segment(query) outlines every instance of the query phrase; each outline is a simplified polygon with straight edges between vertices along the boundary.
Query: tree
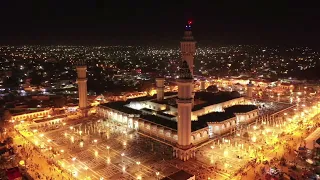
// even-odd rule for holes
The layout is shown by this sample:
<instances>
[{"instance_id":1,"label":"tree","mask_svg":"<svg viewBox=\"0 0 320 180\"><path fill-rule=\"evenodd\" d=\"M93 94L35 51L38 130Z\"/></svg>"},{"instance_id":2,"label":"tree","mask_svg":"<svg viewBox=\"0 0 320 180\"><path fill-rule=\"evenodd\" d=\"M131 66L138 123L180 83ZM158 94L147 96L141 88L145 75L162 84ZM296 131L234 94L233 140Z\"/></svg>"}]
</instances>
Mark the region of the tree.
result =
<instances>
[{"instance_id":1,"label":"tree","mask_svg":"<svg viewBox=\"0 0 320 180\"><path fill-rule=\"evenodd\" d=\"M207 87L206 91L215 93L219 91L218 87L215 85L210 85L212 86Z\"/></svg>"},{"instance_id":2,"label":"tree","mask_svg":"<svg viewBox=\"0 0 320 180\"><path fill-rule=\"evenodd\" d=\"M246 132L242 135L244 136L242 137L249 138L249 136L248 132Z\"/></svg>"},{"instance_id":3,"label":"tree","mask_svg":"<svg viewBox=\"0 0 320 180\"><path fill-rule=\"evenodd\" d=\"M58 108L59 108L63 107L66 103L66 101L65 97L58 97L60 98L56 98L54 101L54 106Z\"/></svg>"},{"instance_id":4,"label":"tree","mask_svg":"<svg viewBox=\"0 0 320 180\"><path fill-rule=\"evenodd\" d=\"M43 82L43 76L38 74L38 72L36 71L32 71L34 72L30 73L31 81L30 83L33 85L38 86L42 83L40 82Z\"/></svg>"},{"instance_id":5,"label":"tree","mask_svg":"<svg viewBox=\"0 0 320 180\"><path fill-rule=\"evenodd\" d=\"M140 90L138 91L142 91L149 92L154 86L151 82L145 81L146 82L142 82L142 83L138 89Z\"/></svg>"},{"instance_id":6,"label":"tree","mask_svg":"<svg viewBox=\"0 0 320 180\"><path fill-rule=\"evenodd\" d=\"M229 94L234 98L239 98L241 96L239 92L235 91L233 91Z\"/></svg>"},{"instance_id":7,"label":"tree","mask_svg":"<svg viewBox=\"0 0 320 180\"><path fill-rule=\"evenodd\" d=\"M8 144L12 144L13 142L13 138L12 137L8 137L5 139L5 143Z\"/></svg>"},{"instance_id":8,"label":"tree","mask_svg":"<svg viewBox=\"0 0 320 180\"><path fill-rule=\"evenodd\" d=\"M11 114L9 110L5 110L3 116L3 120L7 120L5 121L11 120L12 115Z\"/></svg>"}]
</instances>

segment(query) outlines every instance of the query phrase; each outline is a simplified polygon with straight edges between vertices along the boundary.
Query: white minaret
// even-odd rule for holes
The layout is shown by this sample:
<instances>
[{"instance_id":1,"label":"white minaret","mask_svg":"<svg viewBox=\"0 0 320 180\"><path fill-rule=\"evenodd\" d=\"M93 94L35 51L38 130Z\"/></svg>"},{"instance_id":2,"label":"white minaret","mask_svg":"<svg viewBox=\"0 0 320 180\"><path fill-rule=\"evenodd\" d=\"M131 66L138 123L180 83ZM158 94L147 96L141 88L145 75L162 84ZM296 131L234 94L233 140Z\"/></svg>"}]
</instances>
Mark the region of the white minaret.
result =
<instances>
[{"instance_id":1,"label":"white minaret","mask_svg":"<svg viewBox=\"0 0 320 180\"><path fill-rule=\"evenodd\" d=\"M196 49L195 44L196 46L196 42L193 37L191 29L192 21L188 21L188 23L185 27L185 30L184 35L181 42L180 41L181 49L182 61L186 61L193 77L194 71L193 72L194 65L194 57ZM194 83L191 84L192 88L192 97L196 96L195 95L194 90ZM192 107L194 104L194 99L192 99Z\"/></svg>"},{"instance_id":2,"label":"white minaret","mask_svg":"<svg viewBox=\"0 0 320 180\"><path fill-rule=\"evenodd\" d=\"M81 64L76 66L77 74L78 91L79 97L79 108L82 109L86 108L87 106L87 81L86 74L87 66L83 63Z\"/></svg>"},{"instance_id":3,"label":"white minaret","mask_svg":"<svg viewBox=\"0 0 320 180\"><path fill-rule=\"evenodd\" d=\"M249 83L247 85L247 97L252 98L253 94L253 88L254 86L250 80Z\"/></svg>"},{"instance_id":4,"label":"white minaret","mask_svg":"<svg viewBox=\"0 0 320 180\"><path fill-rule=\"evenodd\" d=\"M162 101L164 98L164 82L165 78L161 77L157 77L159 78L156 78L156 83L157 99L158 101Z\"/></svg>"},{"instance_id":5,"label":"white minaret","mask_svg":"<svg viewBox=\"0 0 320 180\"><path fill-rule=\"evenodd\" d=\"M193 77L186 61L183 61L181 66L179 70L179 78L177 79L178 89L178 96L177 100L178 108L178 116L177 120L178 120L177 126L178 134L178 140L177 147L175 150L175 155L182 160L185 161L192 157L193 157L194 154L192 149L191 138L191 124L192 102L192 91Z\"/></svg>"}]
</instances>

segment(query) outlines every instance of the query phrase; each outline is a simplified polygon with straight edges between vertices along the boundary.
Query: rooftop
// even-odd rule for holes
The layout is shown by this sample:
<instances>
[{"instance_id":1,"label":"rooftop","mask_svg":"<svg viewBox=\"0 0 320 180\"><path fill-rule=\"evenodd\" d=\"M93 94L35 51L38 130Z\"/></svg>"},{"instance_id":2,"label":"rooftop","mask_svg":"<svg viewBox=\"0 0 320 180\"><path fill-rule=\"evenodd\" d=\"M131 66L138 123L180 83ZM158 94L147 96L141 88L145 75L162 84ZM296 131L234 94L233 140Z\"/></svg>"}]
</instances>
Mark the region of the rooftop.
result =
<instances>
[{"instance_id":1,"label":"rooftop","mask_svg":"<svg viewBox=\"0 0 320 180\"><path fill-rule=\"evenodd\" d=\"M206 114L202 116L198 116L198 120L196 121L192 121L192 131L194 131L207 127L207 123L210 122L221 122L229 119L235 117L235 113L242 113L249 112L253 110L257 109L257 107L253 105L235 105L225 109L225 112L214 112Z\"/></svg>"},{"instance_id":2,"label":"rooftop","mask_svg":"<svg viewBox=\"0 0 320 180\"><path fill-rule=\"evenodd\" d=\"M50 110L48 109L42 109L31 108L27 109L11 109L9 110L12 115L14 116L26 114L31 113L40 112L46 110Z\"/></svg>"},{"instance_id":3,"label":"rooftop","mask_svg":"<svg viewBox=\"0 0 320 180\"><path fill-rule=\"evenodd\" d=\"M171 175L164 178L161 180L187 180L192 177L193 177L195 176L183 170L181 170L173 174L171 174Z\"/></svg>"},{"instance_id":4,"label":"rooftop","mask_svg":"<svg viewBox=\"0 0 320 180\"><path fill-rule=\"evenodd\" d=\"M196 92L195 95L195 99L199 99L200 100L205 101L205 103L199 104L194 106L192 110L192 111L196 111L201 109L207 106L214 105L212 104L217 104L234 99L235 99L240 97L240 95L236 94L233 92L219 92L215 93L209 92Z\"/></svg>"},{"instance_id":5,"label":"rooftop","mask_svg":"<svg viewBox=\"0 0 320 180\"><path fill-rule=\"evenodd\" d=\"M207 106L214 105L212 104L217 104L234 99L241 97L239 96L241 95L234 93L236 92L219 92L215 93L211 92L196 92L195 95L195 104L192 110L192 111L196 111L201 109ZM151 101L161 104L165 104L177 108L176 99L176 98L172 97L174 98L168 98L161 101L153 100ZM177 93L174 92L169 92L173 95Z\"/></svg>"},{"instance_id":6,"label":"rooftop","mask_svg":"<svg viewBox=\"0 0 320 180\"><path fill-rule=\"evenodd\" d=\"M147 114L141 114L140 117L141 118L154 123L157 124L167 127L172 129L177 130L177 122L175 121L166 119L158 116Z\"/></svg>"},{"instance_id":7,"label":"rooftop","mask_svg":"<svg viewBox=\"0 0 320 180\"><path fill-rule=\"evenodd\" d=\"M149 98L154 98L149 96L150 97L137 98L126 101L122 101L110 102L106 104L100 105L106 107L113 109L123 112L127 114L139 114L141 119L155 123L172 129L177 130L177 123L175 120L171 120L176 116L167 114L162 111L156 111L151 109L145 108L138 110L130 108L124 105L131 103L129 101L143 101ZM208 127L207 122L221 122L228 119L235 117L235 113L242 113L251 111L257 109L257 107L253 105L236 105L225 109L225 112L214 112L201 116L199 116L197 121L192 121L192 131L196 131L203 128ZM195 97L201 102L193 108L193 112L194 111L213 104L216 104L230 100L241 97L239 95L232 92L220 92L216 93L206 92L196 92ZM161 103L165 104L176 107L178 106L175 102L175 98L167 98L162 101L157 103L163 104ZM177 93L170 92L166 94L173 95Z\"/></svg>"},{"instance_id":8,"label":"rooftop","mask_svg":"<svg viewBox=\"0 0 320 180\"><path fill-rule=\"evenodd\" d=\"M116 102L111 102L103 104L101 104L101 106L106 107L117 110L118 111L125 112L123 113L130 114L141 114L141 111L134 109L130 108L124 105L129 104L125 101L114 101Z\"/></svg>"},{"instance_id":9,"label":"rooftop","mask_svg":"<svg viewBox=\"0 0 320 180\"><path fill-rule=\"evenodd\" d=\"M253 110L257 109L257 106L253 105L235 105L224 109L226 113L244 113L249 112Z\"/></svg>"}]
</instances>

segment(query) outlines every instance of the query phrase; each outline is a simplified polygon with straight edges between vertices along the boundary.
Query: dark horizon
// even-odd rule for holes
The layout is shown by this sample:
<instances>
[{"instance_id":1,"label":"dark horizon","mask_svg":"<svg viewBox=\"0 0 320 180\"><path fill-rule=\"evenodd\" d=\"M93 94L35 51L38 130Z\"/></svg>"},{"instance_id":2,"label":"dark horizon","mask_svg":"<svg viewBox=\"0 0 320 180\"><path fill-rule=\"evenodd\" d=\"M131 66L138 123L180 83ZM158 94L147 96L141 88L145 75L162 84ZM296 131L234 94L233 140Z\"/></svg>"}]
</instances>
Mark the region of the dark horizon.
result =
<instances>
[{"instance_id":1,"label":"dark horizon","mask_svg":"<svg viewBox=\"0 0 320 180\"><path fill-rule=\"evenodd\" d=\"M183 35L184 26L188 19L194 20L193 29L194 35L199 44L210 45L246 44L269 45L290 45L309 46L318 48L320 39L319 33L320 29L317 21L320 16L314 5L291 0L290 4L268 2L256 4L234 3L205 3L195 2L182 4L161 2L125 2L109 3L101 1L86 0L81 2L73 1L69 2L48 0L45 2L1 1L0 14L3 18L0 34L0 44L20 45L25 44L50 45L150 45L176 45Z\"/></svg>"}]
</instances>

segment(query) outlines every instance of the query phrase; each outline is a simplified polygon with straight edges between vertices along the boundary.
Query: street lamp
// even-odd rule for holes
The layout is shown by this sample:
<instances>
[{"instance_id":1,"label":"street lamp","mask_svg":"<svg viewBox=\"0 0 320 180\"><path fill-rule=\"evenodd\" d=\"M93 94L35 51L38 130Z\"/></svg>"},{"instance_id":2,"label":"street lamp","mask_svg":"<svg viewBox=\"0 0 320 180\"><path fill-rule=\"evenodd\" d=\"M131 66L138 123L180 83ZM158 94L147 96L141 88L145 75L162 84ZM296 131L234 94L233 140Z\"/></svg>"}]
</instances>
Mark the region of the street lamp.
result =
<instances>
[{"instance_id":1,"label":"street lamp","mask_svg":"<svg viewBox=\"0 0 320 180\"><path fill-rule=\"evenodd\" d=\"M87 177L87 173L88 167L86 165L84 168L86 172L86 179Z\"/></svg>"},{"instance_id":2,"label":"street lamp","mask_svg":"<svg viewBox=\"0 0 320 180\"><path fill-rule=\"evenodd\" d=\"M156 172L157 180L159 179L159 177L160 173L158 172Z\"/></svg>"},{"instance_id":3,"label":"street lamp","mask_svg":"<svg viewBox=\"0 0 320 180\"><path fill-rule=\"evenodd\" d=\"M126 154L122 153L121 153L122 161L123 163L123 156Z\"/></svg>"},{"instance_id":4,"label":"street lamp","mask_svg":"<svg viewBox=\"0 0 320 180\"><path fill-rule=\"evenodd\" d=\"M109 155L109 151L110 147L108 146L106 147L108 151L108 155Z\"/></svg>"},{"instance_id":5,"label":"street lamp","mask_svg":"<svg viewBox=\"0 0 320 180\"><path fill-rule=\"evenodd\" d=\"M95 143L96 149L97 147L97 140L96 138L93 142Z\"/></svg>"}]
</instances>

